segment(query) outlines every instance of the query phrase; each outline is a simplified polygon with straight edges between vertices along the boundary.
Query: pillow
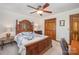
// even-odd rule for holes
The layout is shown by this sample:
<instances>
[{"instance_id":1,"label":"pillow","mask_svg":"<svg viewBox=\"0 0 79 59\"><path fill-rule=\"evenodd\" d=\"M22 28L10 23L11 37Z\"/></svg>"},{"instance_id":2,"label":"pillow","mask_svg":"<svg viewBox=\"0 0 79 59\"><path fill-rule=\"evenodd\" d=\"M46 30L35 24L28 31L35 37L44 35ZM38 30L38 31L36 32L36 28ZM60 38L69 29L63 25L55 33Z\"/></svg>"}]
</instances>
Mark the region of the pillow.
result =
<instances>
[{"instance_id":1,"label":"pillow","mask_svg":"<svg viewBox=\"0 0 79 59\"><path fill-rule=\"evenodd\" d=\"M32 32L22 32L22 37L26 38L24 39L32 40L34 37L34 33Z\"/></svg>"},{"instance_id":2,"label":"pillow","mask_svg":"<svg viewBox=\"0 0 79 59\"><path fill-rule=\"evenodd\" d=\"M31 40L35 37L35 33L31 32L24 32L17 34L15 37L15 41L17 41L17 43L20 43L20 41L25 40Z\"/></svg>"}]
</instances>

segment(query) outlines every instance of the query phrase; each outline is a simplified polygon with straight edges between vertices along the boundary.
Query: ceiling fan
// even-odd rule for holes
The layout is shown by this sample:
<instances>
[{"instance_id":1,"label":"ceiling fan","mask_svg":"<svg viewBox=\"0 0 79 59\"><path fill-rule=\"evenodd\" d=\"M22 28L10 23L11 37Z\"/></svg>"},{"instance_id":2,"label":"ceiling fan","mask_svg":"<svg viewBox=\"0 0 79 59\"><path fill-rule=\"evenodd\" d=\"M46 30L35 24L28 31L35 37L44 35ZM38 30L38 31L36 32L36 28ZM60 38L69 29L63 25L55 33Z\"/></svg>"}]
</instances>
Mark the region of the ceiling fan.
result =
<instances>
[{"instance_id":1,"label":"ceiling fan","mask_svg":"<svg viewBox=\"0 0 79 59\"><path fill-rule=\"evenodd\" d=\"M47 13L52 13L52 11L48 11L47 7L50 5L47 3L46 3L42 6L40 5L36 8L32 6L28 5L26 6L32 8L36 11L30 12L30 14L36 13L40 15L41 17L44 12Z\"/></svg>"}]
</instances>

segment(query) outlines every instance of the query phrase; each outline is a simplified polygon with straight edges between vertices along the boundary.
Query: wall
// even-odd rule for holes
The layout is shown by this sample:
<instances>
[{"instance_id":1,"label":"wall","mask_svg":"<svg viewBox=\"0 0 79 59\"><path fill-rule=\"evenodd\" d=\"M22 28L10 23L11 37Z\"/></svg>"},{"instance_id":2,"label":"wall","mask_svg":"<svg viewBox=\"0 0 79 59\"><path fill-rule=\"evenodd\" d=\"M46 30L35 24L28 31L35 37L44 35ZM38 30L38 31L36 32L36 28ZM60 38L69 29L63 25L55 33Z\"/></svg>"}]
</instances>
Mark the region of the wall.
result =
<instances>
[{"instance_id":1,"label":"wall","mask_svg":"<svg viewBox=\"0 0 79 59\"><path fill-rule=\"evenodd\" d=\"M62 39L60 38L65 38L68 43L69 43L70 35L69 36L70 30L69 22L70 24L69 19L70 21L69 17L70 15L79 13L79 8L75 9L67 11L64 12L51 15L48 16L48 15L43 16L34 21L34 22L39 24L41 27L41 29L43 32L44 35L44 21L45 19L56 18L56 40L60 41ZM65 20L65 26L60 26L60 20Z\"/></svg>"},{"instance_id":2,"label":"wall","mask_svg":"<svg viewBox=\"0 0 79 59\"><path fill-rule=\"evenodd\" d=\"M0 9L0 34L4 33L5 31L6 33L6 27L11 27L12 29L13 34L15 34L15 31L16 19L20 20L25 19L27 19L27 16L25 15L19 14L8 10L2 9Z\"/></svg>"},{"instance_id":3,"label":"wall","mask_svg":"<svg viewBox=\"0 0 79 59\"><path fill-rule=\"evenodd\" d=\"M56 34L57 38L56 36L57 40L60 40L61 38L65 38L68 43L69 43L70 35L69 36L70 30L70 25L69 27L70 20L69 22L70 18L69 15L70 17L70 15L79 13L79 9L73 9L75 10L71 10L57 14L56 15L57 21L56 25L57 23L57 33ZM65 20L65 26L61 26L59 25L60 21L61 20Z\"/></svg>"},{"instance_id":4,"label":"wall","mask_svg":"<svg viewBox=\"0 0 79 59\"><path fill-rule=\"evenodd\" d=\"M42 17L37 19L35 22L36 23L40 24L41 28L41 29L43 32L44 35L44 21L45 19L56 18L56 40L60 41L62 39L60 38L65 38L68 43L69 43L70 35L69 36L70 31L69 22L70 19L69 18L70 15L79 13L79 8L75 9L63 12L51 15L46 15ZM65 20L65 26L60 26L59 23L60 25L60 20Z\"/></svg>"},{"instance_id":5,"label":"wall","mask_svg":"<svg viewBox=\"0 0 79 59\"><path fill-rule=\"evenodd\" d=\"M79 8L77 9L71 10L60 13L50 15L48 14L41 17L37 15L34 17L32 16L34 15L30 16L29 15L29 19L27 15L24 15L13 12L8 10L2 10L4 9L1 10L0 8L0 33L4 32L5 31L7 30L2 30L6 28L4 27L7 26L7 25L12 27L13 28L13 32L15 32L15 23L16 19L21 20L26 18L27 19L34 22L35 23L39 24L40 26L40 30L42 30L44 35L44 22L45 19L56 18L57 19L56 22L57 20L56 25L57 23L56 28L56 39L60 41L61 38L65 38L69 44L69 31L70 33L69 29L70 31L69 24L69 17L72 13L73 14L79 13ZM60 21L61 20L65 20L65 26L61 26L59 25ZM3 27L4 28L2 28L2 27Z\"/></svg>"}]
</instances>

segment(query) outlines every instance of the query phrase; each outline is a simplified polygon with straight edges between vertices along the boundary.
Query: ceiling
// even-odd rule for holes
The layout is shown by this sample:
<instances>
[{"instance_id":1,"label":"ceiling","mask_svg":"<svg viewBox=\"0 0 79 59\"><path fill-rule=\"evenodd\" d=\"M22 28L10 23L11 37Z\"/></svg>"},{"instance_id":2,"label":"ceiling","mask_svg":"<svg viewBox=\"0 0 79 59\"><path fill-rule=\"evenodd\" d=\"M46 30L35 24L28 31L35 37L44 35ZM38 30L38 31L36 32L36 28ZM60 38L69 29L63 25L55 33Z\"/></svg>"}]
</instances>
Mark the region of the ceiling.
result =
<instances>
[{"instance_id":1,"label":"ceiling","mask_svg":"<svg viewBox=\"0 0 79 59\"><path fill-rule=\"evenodd\" d=\"M43 5L45 3L0 3L0 10L1 8L7 10L18 13L25 15L30 14L28 13L34 10L28 7L26 6L28 5L32 5L30 6L37 7L39 5ZM79 8L79 3L50 3L50 6L48 7L50 11L52 11L54 13L58 13L70 10L77 8Z\"/></svg>"}]
</instances>

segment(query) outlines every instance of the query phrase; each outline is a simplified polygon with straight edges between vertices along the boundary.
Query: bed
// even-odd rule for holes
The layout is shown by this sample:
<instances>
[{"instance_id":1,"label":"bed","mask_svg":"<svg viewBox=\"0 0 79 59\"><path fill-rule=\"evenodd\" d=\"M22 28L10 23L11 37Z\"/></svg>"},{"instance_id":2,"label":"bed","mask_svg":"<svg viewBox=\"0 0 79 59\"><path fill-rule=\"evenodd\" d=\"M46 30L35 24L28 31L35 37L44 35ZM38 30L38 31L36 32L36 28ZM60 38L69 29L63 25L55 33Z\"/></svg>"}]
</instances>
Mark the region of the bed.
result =
<instances>
[{"instance_id":1,"label":"bed","mask_svg":"<svg viewBox=\"0 0 79 59\"><path fill-rule=\"evenodd\" d=\"M25 19L25 20L20 21L16 20L16 35L14 40L16 41L19 48L19 52L17 52L21 54L32 55L40 55L45 53L48 49L52 47L52 39L51 41L50 37L38 34L34 33L33 28L33 26L31 22Z\"/></svg>"}]
</instances>

